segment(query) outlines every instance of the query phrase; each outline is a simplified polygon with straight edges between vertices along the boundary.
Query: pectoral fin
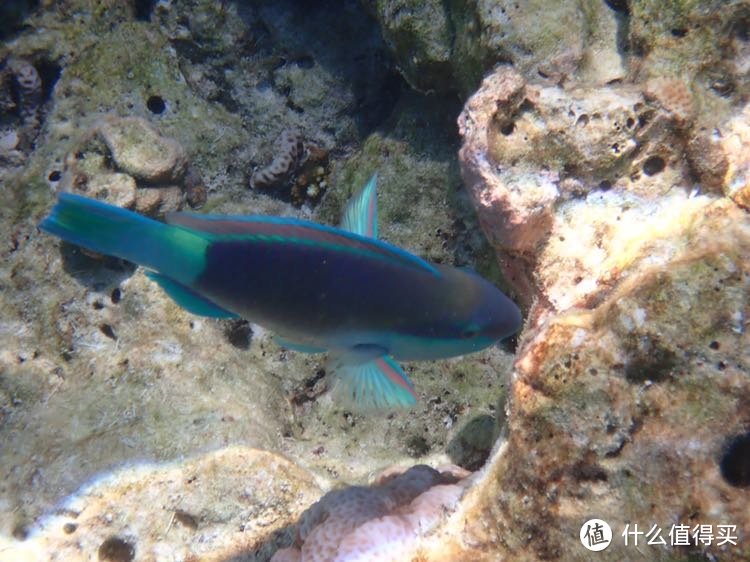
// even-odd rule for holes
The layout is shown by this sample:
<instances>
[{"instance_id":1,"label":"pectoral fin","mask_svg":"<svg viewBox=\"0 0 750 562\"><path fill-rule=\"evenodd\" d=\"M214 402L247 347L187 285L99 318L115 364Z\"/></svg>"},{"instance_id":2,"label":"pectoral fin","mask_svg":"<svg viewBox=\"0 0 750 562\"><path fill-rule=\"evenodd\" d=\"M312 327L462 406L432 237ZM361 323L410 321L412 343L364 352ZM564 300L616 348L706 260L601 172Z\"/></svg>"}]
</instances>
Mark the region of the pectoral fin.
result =
<instances>
[{"instance_id":1,"label":"pectoral fin","mask_svg":"<svg viewBox=\"0 0 750 562\"><path fill-rule=\"evenodd\" d=\"M334 393L343 400L346 404L359 411L378 409L408 408L416 404L416 395L413 385L407 375L391 357L386 355L381 356L362 362L353 362L352 357L344 356L332 362L333 375L336 379Z\"/></svg>"},{"instance_id":2,"label":"pectoral fin","mask_svg":"<svg viewBox=\"0 0 750 562\"><path fill-rule=\"evenodd\" d=\"M189 312L201 316L216 318L238 318L238 315L224 309L187 287L162 274L154 272L146 272L146 276L154 281L180 306Z\"/></svg>"}]
</instances>

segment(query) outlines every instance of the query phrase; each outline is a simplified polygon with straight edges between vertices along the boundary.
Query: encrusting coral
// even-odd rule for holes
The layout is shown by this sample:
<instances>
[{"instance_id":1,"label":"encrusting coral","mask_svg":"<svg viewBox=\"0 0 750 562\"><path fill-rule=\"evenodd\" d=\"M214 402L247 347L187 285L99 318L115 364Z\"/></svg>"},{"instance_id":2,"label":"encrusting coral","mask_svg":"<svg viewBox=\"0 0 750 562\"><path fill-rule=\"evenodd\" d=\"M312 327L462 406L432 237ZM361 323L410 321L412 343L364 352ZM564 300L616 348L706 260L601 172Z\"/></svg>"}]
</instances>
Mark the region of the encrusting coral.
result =
<instances>
[{"instance_id":1,"label":"encrusting coral","mask_svg":"<svg viewBox=\"0 0 750 562\"><path fill-rule=\"evenodd\" d=\"M464 490L469 472L454 466L443 467L440 471L425 465L416 465L403 472L399 468L382 473L371 487L353 486L329 492L302 514L297 527L295 545L276 552L271 562L362 562L373 561L384 562L408 560L418 551L421 536L430 530L442 517L455 506Z\"/></svg>"}]
</instances>

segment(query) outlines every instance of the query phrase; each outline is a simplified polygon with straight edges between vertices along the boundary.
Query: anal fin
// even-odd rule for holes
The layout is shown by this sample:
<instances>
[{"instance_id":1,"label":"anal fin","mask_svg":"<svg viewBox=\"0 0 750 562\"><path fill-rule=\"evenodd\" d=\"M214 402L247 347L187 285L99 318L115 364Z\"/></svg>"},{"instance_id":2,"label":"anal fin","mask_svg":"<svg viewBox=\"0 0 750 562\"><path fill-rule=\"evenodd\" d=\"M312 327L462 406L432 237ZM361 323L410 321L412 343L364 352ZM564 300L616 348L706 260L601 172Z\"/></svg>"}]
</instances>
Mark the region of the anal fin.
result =
<instances>
[{"instance_id":1,"label":"anal fin","mask_svg":"<svg viewBox=\"0 0 750 562\"><path fill-rule=\"evenodd\" d=\"M154 281L181 307L195 315L216 318L239 318L237 314L226 310L220 307L191 289L164 275L154 272L146 272L146 276Z\"/></svg>"},{"instance_id":2,"label":"anal fin","mask_svg":"<svg viewBox=\"0 0 750 562\"><path fill-rule=\"evenodd\" d=\"M334 393L355 410L361 411L383 409L407 408L413 406L416 402L416 393L410 379L392 357L384 355L361 363L353 363L344 356L340 361L334 362L332 367L336 382Z\"/></svg>"}]
</instances>

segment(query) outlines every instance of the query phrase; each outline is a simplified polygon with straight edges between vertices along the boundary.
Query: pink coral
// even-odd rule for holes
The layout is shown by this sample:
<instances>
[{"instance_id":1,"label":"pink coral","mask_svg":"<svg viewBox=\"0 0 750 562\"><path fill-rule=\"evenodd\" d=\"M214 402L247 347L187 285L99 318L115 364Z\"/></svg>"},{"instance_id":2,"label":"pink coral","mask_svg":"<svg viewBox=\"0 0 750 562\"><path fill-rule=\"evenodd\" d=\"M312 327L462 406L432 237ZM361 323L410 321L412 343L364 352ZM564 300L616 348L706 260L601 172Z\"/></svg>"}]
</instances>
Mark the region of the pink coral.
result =
<instances>
[{"instance_id":1,"label":"pink coral","mask_svg":"<svg viewBox=\"0 0 750 562\"><path fill-rule=\"evenodd\" d=\"M330 492L313 505L302 515L298 524L295 546L277 551L271 562L357 562L401 560L415 552L421 535L436 523L445 512L455 506L464 488L457 482L469 473L456 467L446 468L441 472L424 465L417 465L401 473L387 472L380 476L372 487L354 486Z\"/></svg>"}]
</instances>

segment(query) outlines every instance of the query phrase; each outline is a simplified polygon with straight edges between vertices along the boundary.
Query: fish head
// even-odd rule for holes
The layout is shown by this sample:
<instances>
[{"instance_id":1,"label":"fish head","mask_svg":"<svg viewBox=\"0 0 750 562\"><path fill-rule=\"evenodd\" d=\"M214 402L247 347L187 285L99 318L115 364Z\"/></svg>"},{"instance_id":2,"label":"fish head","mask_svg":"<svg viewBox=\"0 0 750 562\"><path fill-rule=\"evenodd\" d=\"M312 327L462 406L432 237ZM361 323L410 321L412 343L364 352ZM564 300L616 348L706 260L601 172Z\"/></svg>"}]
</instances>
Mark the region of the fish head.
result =
<instances>
[{"instance_id":1,"label":"fish head","mask_svg":"<svg viewBox=\"0 0 750 562\"><path fill-rule=\"evenodd\" d=\"M450 320L448 330L452 335L456 348L467 349L466 353L481 350L517 332L522 322L521 312L515 303L491 283L472 271L457 270L460 276L457 285L457 296L453 305L453 316Z\"/></svg>"},{"instance_id":2,"label":"fish head","mask_svg":"<svg viewBox=\"0 0 750 562\"><path fill-rule=\"evenodd\" d=\"M482 350L515 333L521 326L522 321L521 312L514 302L491 283L472 271L444 266L436 266L441 274L441 285L429 296L433 304L408 330L410 337L401 339L403 344L394 355L403 359L434 359L458 356Z\"/></svg>"}]
</instances>

